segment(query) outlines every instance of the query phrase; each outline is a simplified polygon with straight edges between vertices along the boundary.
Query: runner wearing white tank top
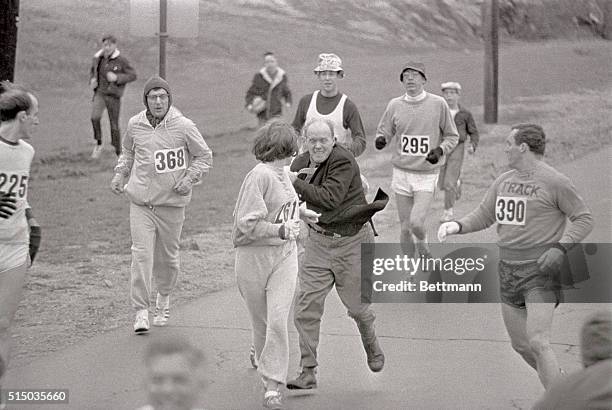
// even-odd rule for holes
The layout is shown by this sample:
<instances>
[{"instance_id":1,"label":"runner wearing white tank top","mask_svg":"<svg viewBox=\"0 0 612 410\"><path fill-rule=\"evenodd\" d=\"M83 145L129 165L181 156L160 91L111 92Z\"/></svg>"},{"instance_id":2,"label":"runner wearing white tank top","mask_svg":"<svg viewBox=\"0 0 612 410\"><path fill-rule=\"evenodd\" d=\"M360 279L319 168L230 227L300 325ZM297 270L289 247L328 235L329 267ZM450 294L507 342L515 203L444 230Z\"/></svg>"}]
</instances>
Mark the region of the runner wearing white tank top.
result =
<instances>
[{"instance_id":1,"label":"runner wearing white tank top","mask_svg":"<svg viewBox=\"0 0 612 410\"><path fill-rule=\"evenodd\" d=\"M338 80L343 78L344 73L341 60L336 54L319 54L319 62L314 72L319 82L319 90L305 96L301 98L293 123L294 127L299 134L307 122L317 118L329 120L334 124L334 132L337 142L352 152L356 158L364 152L366 145L365 131L362 120L355 104L344 94L338 91Z\"/></svg>"},{"instance_id":2,"label":"runner wearing white tank top","mask_svg":"<svg viewBox=\"0 0 612 410\"><path fill-rule=\"evenodd\" d=\"M344 105L347 99L346 95L342 93L339 103L331 113L327 114L321 114L316 107L317 96L319 95L319 89L313 93L306 115L306 122L316 119L325 119L331 121L334 126L334 134L338 143L345 145L350 142L349 140L351 135L350 130L344 127L343 122Z\"/></svg>"}]
</instances>

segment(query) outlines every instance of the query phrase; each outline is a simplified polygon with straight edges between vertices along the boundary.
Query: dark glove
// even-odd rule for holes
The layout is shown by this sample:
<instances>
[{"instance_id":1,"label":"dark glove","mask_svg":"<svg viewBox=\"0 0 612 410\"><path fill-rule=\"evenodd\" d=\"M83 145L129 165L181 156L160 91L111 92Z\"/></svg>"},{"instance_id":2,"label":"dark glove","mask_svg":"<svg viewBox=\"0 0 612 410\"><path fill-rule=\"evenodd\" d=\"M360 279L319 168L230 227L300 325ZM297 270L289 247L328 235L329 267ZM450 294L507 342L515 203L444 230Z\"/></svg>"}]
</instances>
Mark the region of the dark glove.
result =
<instances>
[{"instance_id":1,"label":"dark glove","mask_svg":"<svg viewBox=\"0 0 612 410\"><path fill-rule=\"evenodd\" d=\"M41 239L41 226L30 226L30 232L29 253L31 262L32 264L40 247Z\"/></svg>"},{"instance_id":2,"label":"dark glove","mask_svg":"<svg viewBox=\"0 0 612 410\"><path fill-rule=\"evenodd\" d=\"M379 150L383 149L387 144L386 140L384 136L380 136L375 139L375 148Z\"/></svg>"},{"instance_id":3,"label":"dark glove","mask_svg":"<svg viewBox=\"0 0 612 410\"><path fill-rule=\"evenodd\" d=\"M433 149L427 154L426 160L432 164L436 164L442 156L443 154L443 150L439 147L437 147Z\"/></svg>"},{"instance_id":4,"label":"dark glove","mask_svg":"<svg viewBox=\"0 0 612 410\"><path fill-rule=\"evenodd\" d=\"M7 219L12 216L17 208L16 203L16 199L13 194L5 193L0 193L0 218Z\"/></svg>"}]
</instances>

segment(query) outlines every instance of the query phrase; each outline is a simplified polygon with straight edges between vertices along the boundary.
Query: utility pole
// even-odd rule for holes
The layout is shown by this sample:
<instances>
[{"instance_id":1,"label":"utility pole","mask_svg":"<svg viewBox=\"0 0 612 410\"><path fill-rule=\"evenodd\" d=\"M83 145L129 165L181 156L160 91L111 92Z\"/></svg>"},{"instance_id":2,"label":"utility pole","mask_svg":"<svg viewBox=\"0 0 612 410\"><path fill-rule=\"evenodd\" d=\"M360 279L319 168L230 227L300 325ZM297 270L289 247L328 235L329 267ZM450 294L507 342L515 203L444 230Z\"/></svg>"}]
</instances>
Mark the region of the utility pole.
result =
<instances>
[{"instance_id":1,"label":"utility pole","mask_svg":"<svg viewBox=\"0 0 612 410\"><path fill-rule=\"evenodd\" d=\"M498 45L499 41L498 24L499 17L498 0L485 0L483 3L483 33L485 50L484 57L484 119L485 123L497 123L498 117Z\"/></svg>"},{"instance_id":2,"label":"utility pole","mask_svg":"<svg viewBox=\"0 0 612 410\"><path fill-rule=\"evenodd\" d=\"M166 45L168 36L167 27L167 0L160 0L160 15L159 38L159 77L166 79Z\"/></svg>"},{"instance_id":3,"label":"utility pole","mask_svg":"<svg viewBox=\"0 0 612 410\"><path fill-rule=\"evenodd\" d=\"M16 56L17 40L17 33L18 29L17 25L19 12L19 0L0 0L0 81L8 80L14 82L14 76Z\"/></svg>"}]
</instances>

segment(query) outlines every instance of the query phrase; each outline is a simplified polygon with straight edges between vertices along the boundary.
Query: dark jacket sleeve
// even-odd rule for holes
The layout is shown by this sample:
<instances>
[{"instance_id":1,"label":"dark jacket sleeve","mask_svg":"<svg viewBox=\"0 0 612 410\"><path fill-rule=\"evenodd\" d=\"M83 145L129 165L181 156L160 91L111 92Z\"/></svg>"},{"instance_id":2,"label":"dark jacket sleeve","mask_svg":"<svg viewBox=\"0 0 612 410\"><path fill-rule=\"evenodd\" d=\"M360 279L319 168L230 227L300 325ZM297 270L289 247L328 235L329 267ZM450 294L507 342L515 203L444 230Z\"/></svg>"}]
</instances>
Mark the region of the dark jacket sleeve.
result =
<instances>
[{"instance_id":1,"label":"dark jacket sleeve","mask_svg":"<svg viewBox=\"0 0 612 410\"><path fill-rule=\"evenodd\" d=\"M344 112L343 125L351 131L352 142L346 148L353 153L356 158L366 150L366 140L364 126L357 108L353 102L347 99L345 103Z\"/></svg>"},{"instance_id":2,"label":"dark jacket sleeve","mask_svg":"<svg viewBox=\"0 0 612 410\"><path fill-rule=\"evenodd\" d=\"M117 85L124 85L130 82L135 81L137 77L136 72L127 59L120 56L121 60L122 71L120 74L119 72L115 73L117 76L117 82L116 80Z\"/></svg>"},{"instance_id":3,"label":"dark jacket sleeve","mask_svg":"<svg viewBox=\"0 0 612 410\"><path fill-rule=\"evenodd\" d=\"M327 172L327 176L321 185L316 185L310 184L303 180L297 178L294 183L294 187L301 199L312 205L326 211L334 210L342 204L350 187L350 183L353 178L353 167L349 159L341 156L331 159Z\"/></svg>"},{"instance_id":4,"label":"dark jacket sleeve","mask_svg":"<svg viewBox=\"0 0 612 410\"><path fill-rule=\"evenodd\" d=\"M297 133L300 134L305 122L308 108L310 101L312 97L312 94L302 97L300 101L292 124Z\"/></svg>"},{"instance_id":5,"label":"dark jacket sleeve","mask_svg":"<svg viewBox=\"0 0 612 410\"><path fill-rule=\"evenodd\" d=\"M93 56L92 61L90 68L90 82L92 78L97 80L98 65L99 67L100 58L98 57L94 57Z\"/></svg>"},{"instance_id":6,"label":"dark jacket sleeve","mask_svg":"<svg viewBox=\"0 0 612 410\"><path fill-rule=\"evenodd\" d=\"M470 137L470 141L474 147L475 148L478 146L479 142L479 133L476 124L472 115L468 110L467 115L467 132Z\"/></svg>"},{"instance_id":7,"label":"dark jacket sleeve","mask_svg":"<svg viewBox=\"0 0 612 410\"><path fill-rule=\"evenodd\" d=\"M262 76L258 73L256 73L253 78L252 83L247 92L245 98L245 107L252 104L254 98L257 96L263 97L265 93L262 89L260 78Z\"/></svg>"},{"instance_id":8,"label":"dark jacket sleeve","mask_svg":"<svg viewBox=\"0 0 612 410\"><path fill-rule=\"evenodd\" d=\"M286 74L285 73L283 84L283 96L286 102L290 104L292 104L292 94L288 84L288 78Z\"/></svg>"}]
</instances>

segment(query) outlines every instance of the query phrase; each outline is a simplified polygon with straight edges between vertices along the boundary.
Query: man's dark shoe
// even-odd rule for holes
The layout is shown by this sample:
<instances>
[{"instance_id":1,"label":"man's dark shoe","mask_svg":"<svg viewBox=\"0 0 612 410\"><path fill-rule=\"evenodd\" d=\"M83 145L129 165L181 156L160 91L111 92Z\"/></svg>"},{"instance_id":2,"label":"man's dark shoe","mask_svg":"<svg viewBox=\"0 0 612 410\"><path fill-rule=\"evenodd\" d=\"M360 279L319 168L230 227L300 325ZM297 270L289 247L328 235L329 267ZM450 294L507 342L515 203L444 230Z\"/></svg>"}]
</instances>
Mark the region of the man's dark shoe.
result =
<instances>
[{"instance_id":1,"label":"man's dark shoe","mask_svg":"<svg viewBox=\"0 0 612 410\"><path fill-rule=\"evenodd\" d=\"M384 369L385 358L384 354L378 342L376 336L374 336L373 340L367 341L362 336L362 342L367 356L367 360L368 366L372 372L379 372Z\"/></svg>"},{"instance_id":2,"label":"man's dark shoe","mask_svg":"<svg viewBox=\"0 0 612 410\"><path fill-rule=\"evenodd\" d=\"M368 309L360 314L353 317L357 324L360 333L363 346L366 353L368 366L372 372L379 372L383 369L385 360L384 354L379 344L376 336L374 323L375 321L375 316L374 312Z\"/></svg>"},{"instance_id":3,"label":"man's dark shoe","mask_svg":"<svg viewBox=\"0 0 612 410\"><path fill-rule=\"evenodd\" d=\"M304 367L296 379L288 381L286 385L287 389L293 390L306 389L312 389L317 388L317 382L316 378L315 367Z\"/></svg>"}]
</instances>

